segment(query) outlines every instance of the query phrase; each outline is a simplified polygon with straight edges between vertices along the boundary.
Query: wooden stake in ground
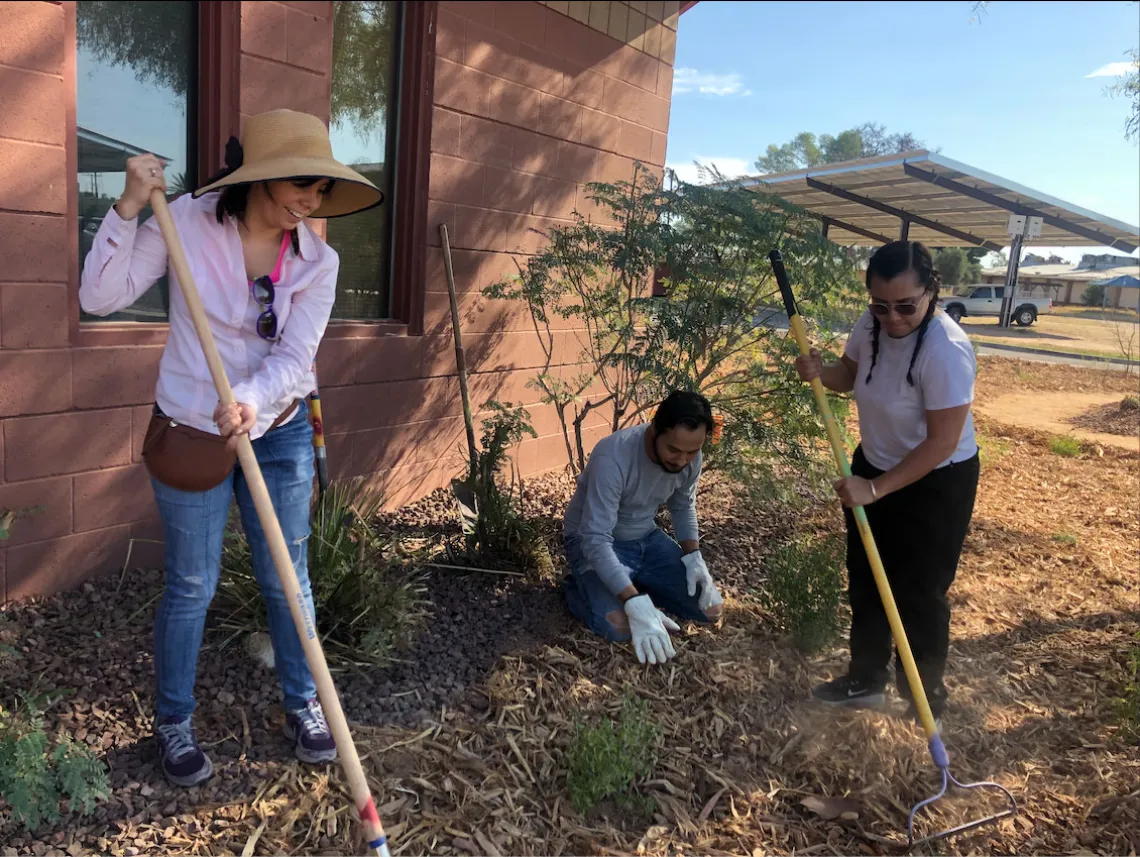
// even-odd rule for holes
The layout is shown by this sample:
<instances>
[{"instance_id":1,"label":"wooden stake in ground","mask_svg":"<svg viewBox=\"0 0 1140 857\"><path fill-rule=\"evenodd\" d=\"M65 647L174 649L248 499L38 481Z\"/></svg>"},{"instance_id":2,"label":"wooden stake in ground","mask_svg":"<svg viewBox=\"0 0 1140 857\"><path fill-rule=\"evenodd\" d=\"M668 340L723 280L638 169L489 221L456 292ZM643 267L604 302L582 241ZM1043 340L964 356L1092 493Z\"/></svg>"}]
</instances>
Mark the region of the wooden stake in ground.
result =
<instances>
[{"instance_id":1,"label":"wooden stake in ground","mask_svg":"<svg viewBox=\"0 0 1140 857\"><path fill-rule=\"evenodd\" d=\"M243 435L238 440L237 454L282 585L285 591L295 625L318 690L318 695L337 745L339 756L364 828L369 849L381 857L390 857L387 842L374 802L316 631L314 617L310 614L299 585L288 548L248 435ZM171 265L176 275L208 364L220 401L224 404L233 404L235 400L191 274L164 195L160 189L151 192L150 203L167 247Z\"/></svg>"},{"instance_id":2,"label":"wooden stake in ground","mask_svg":"<svg viewBox=\"0 0 1140 857\"><path fill-rule=\"evenodd\" d=\"M462 339L450 244L446 224L440 223L439 228L447 281L457 367L469 454L468 480L464 481L453 480L452 489L459 507L459 513L464 533L473 533L478 515L475 490L478 477L476 470L477 455L472 410L470 402L464 349Z\"/></svg>"}]
</instances>

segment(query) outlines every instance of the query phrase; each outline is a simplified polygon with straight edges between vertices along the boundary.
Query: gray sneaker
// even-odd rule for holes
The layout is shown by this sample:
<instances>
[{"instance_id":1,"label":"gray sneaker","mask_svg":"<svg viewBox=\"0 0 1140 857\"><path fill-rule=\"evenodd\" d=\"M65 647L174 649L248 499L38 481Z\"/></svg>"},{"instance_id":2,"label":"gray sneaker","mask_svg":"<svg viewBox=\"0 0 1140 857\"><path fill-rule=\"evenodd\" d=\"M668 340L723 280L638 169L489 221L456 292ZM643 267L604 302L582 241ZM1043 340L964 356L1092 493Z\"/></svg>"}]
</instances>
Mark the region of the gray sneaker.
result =
<instances>
[{"instance_id":1,"label":"gray sneaker","mask_svg":"<svg viewBox=\"0 0 1140 857\"><path fill-rule=\"evenodd\" d=\"M168 780L175 785L187 788L198 785L211 777L213 772L212 763L198 744L195 731L190 724L190 718L163 718L156 723L155 738L158 748L161 767Z\"/></svg>"}]
</instances>

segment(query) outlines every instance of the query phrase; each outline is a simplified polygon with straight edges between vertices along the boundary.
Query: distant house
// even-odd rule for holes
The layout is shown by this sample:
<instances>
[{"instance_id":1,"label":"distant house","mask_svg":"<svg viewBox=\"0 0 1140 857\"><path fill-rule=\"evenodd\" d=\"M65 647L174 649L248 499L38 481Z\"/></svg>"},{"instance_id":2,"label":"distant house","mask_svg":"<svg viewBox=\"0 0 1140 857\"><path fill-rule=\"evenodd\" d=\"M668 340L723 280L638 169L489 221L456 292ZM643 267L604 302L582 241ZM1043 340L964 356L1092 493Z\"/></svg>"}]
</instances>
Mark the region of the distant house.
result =
<instances>
[{"instance_id":1,"label":"distant house","mask_svg":"<svg viewBox=\"0 0 1140 857\"><path fill-rule=\"evenodd\" d=\"M1140 261L1133 257L1086 254L1078 265L1064 264L1022 264L1018 267L1018 291L1029 296L1038 295L1052 299L1056 304L1082 304L1085 290L1094 284L1118 276L1140 274ZM1140 289L1130 288L1126 285L1114 285L1106 287L1105 306L1109 308L1126 308L1140 311ZM981 280L985 283L1005 283L1007 268L984 269Z\"/></svg>"},{"instance_id":2,"label":"distant house","mask_svg":"<svg viewBox=\"0 0 1140 857\"><path fill-rule=\"evenodd\" d=\"M526 385L543 355L517 308L481 298L479 289L515 271L515 261L538 248L537 232L592 210L583 184L631 178L635 159L660 170L664 166L679 15L693 3L660 2L290 2L221 0L101 3L97 2L0 2L0 228L5 248L0 285L0 508L42 507L41 513L20 520L0 548L0 602L72 587L94 572L122 565L130 539L160 539L151 489L139 455L166 330L168 295L163 281L141 303L105 320L82 315L77 298L80 266L99 219L121 191L126 157L141 150L164 154L171 186L192 187L222 166L225 141L248 115L284 106L329 119L336 155L365 169L387 193L382 208L327 223L327 238L342 256L340 288L331 328L317 360L333 478L365 476L398 505L445 485L460 466L463 429L438 225L449 229L475 405L493 397L529 405L539 437L521 445L517 461L524 475L559 465L564 455L555 416ZM599 421L588 437L592 443L606 431Z\"/></svg>"}]
</instances>

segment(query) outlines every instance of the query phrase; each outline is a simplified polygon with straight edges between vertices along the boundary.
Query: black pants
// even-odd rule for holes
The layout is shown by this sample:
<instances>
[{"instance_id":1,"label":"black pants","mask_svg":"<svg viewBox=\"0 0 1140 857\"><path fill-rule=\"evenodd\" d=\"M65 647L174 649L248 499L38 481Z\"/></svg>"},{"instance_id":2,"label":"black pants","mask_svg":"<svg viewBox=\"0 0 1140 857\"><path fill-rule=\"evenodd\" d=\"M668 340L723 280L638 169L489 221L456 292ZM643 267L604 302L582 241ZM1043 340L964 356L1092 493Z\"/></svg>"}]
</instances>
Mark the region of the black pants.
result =
<instances>
[{"instance_id":1,"label":"black pants","mask_svg":"<svg viewBox=\"0 0 1140 857\"><path fill-rule=\"evenodd\" d=\"M947 593L955 577L962 547L972 518L980 472L977 453L972 458L934 470L922 479L864 508L931 707L940 710L947 694L943 680L948 652L950 613ZM852 623L850 636L851 676L879 686L887 685L893 642L890 626L851 510L845 509L847 532L847 560ZM852 474L870 479L883 474L868 463L860 446L852 460ZM903 699L911 700L909 684L896 649L895 654L896 685Z\"/></svg>"}]
</instances>

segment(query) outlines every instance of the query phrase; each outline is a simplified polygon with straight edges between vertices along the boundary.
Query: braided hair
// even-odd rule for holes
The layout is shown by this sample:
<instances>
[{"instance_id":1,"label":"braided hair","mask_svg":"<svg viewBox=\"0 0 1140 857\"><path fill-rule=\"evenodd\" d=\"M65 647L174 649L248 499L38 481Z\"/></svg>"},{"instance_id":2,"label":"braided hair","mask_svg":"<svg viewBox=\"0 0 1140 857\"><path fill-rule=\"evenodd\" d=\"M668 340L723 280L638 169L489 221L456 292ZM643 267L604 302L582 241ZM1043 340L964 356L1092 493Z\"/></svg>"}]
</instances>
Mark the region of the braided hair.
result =
<instances>
[{"instance_id":1,"label":"braided hair","mask_svg":"<svg viewBox=\"0 0 1140 857\"><path fill-rule=\"evenodd\" d=\"M915 271L918 282L930 297L927 310L918 329L918 335L908 368L907 379L910 386L914 386L913 372L928 326L936 311L941 282L940 273L934 268L933 259L928 249L921 242L895 241L881 247L870 258L866 276L866 286L870 289L873 276L888 281L910 270ZM877 317L872 317L872 356L866 380L870 384L878 357L881 323Z\"/></svg>"}]
</instances>

